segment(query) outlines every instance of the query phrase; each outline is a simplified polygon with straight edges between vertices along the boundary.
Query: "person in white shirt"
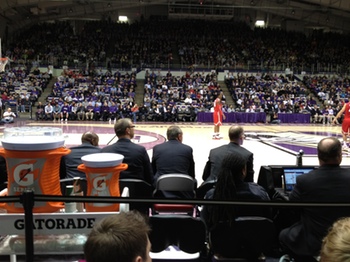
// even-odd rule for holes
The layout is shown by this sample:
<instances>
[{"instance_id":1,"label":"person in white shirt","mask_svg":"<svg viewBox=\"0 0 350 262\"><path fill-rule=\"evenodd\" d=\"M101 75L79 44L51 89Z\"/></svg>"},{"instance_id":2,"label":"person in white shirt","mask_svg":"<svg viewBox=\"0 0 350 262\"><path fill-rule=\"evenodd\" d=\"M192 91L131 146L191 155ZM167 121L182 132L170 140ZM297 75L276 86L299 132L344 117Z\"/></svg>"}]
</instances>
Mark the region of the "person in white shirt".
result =
<instances>
[{"instance_id":1,"label":"person in white shirt","mask_svg":"<svg viewBox=\"0 0 350 262\"><path fill-rule=\"evenodd\" d=\"M334 112L334 111L331 105L328 105L328 116L327 118L329 126L331 124L334 119L335 121L335 123L338 124L340 123L338 121L336 117L335 119Z\"/></svg>"},{"instance_id":2,"label":"person in white shirt","mask_svg":"<svg viewBox=\"0 0 350 262\"><path fill-rule=\"evenodd\" d=\"M49 103L44 107L44 111L45 115L44 116L45 120L52 120L53 107L52 107L51 103Z\"/></svg>"},{"instance_id":3,"label":"person in white shirt","mask_svg":"<svg viewBox=\"0 0 350 262\"><path fill-rule=\"evenodd\" d=\"M10 107L3 113L3 117L2 122L5 123L12 123L14 122L14 118L16 118L16 114L12 112L11 108Z\"/></svg>"},{"instance_id":4,"label":"person in white shirt","mask_svg":"<svg viewBox=\"0 0 350 262\"><path fill-rule=\"evenodd\" d=\"M186 99L184 100L185 104L192 104L192 100L190 96L191 95L187 95Z\"/></svg>"},{"instance_id":5,"label":"person in white shirt","mask_svg":"<svg viewBox=\"0 0 350 262\"><path fill-rule=\"evenodd\" d=\"M232 104L231 104L227 110L228 114L229 113L235 112L235 110Z\"/></svg>"}]
</instances>

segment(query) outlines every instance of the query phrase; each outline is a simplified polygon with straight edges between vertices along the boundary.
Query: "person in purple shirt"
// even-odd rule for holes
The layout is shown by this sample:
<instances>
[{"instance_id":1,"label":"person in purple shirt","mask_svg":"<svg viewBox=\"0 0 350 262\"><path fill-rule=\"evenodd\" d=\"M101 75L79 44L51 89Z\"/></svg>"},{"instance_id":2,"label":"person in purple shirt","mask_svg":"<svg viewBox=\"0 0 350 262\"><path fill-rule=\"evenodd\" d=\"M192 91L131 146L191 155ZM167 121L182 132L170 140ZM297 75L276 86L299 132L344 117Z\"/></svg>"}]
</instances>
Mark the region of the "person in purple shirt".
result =
<instances>
[{"instance_id":1,"label":"person in purple shirt","mask_svg":"<svg viewBox=\"0 0 350 262\"><path fill-rule=\"evenodd\" d=\"M63 121L67 122L69 117L70 107L67 102L64 102L63 107L62 105L60 114L61 122Z\"/></svg>"},{"instance_id":2,"label":"person in purple shirt","mask_svg":"<svg viewBox=\"0 0 350 262\"><path fill-rule=\"evenodd\" d=\"M101 118L101 107L96 103L93 109L94 115L94 120L97 121Z\"/></svg>"},{"instance_id":3,"label":"person in purple shirt","mask_svg":"<svg viewBox=\"0 0 350 262\"><path fill-rule=\"evenodd\" d=\"M109 108L107 101L105 101L101 107L100 110L103 122L104 121L108 121L106 120L110 117Z\"/></svg>"},{"instance_id":4,"label":"person in purple shirt","mask_svg":"<svg viewBox=\"0 0 350 262\"><path fill-rule=\"evenodd\" d=\"M56 119L58 122L60 118L61 108L57 102L56 102L54 106L53 107L53 108L52 114L53 118L54 123Z\"/></svg>"},{"instance_id":5,"label":"person in purple shirt","mask_svg":"<svg viewBox=\"0 0 350 262\"><path fill-rule=\"evenodd\" d=\"M109 107L109 112L110 120L109 118L110 124L112 120L113 120L115 124L118 115L117 114L118 109L115 103L113 102L111 102L111 105Z\"/></svg>"},{"instance_id":6,"label":"person in purple shirt","mask_svg":"<svg viewBox=\"0 0 350 262\"><path fill-rule=\"evenodd\" d=\"M109 85L113 85L115 81L113 78L108 78L107 81L108 86Z\"/></svg>"},{"instance_id":7,"label":"person in purple shirt","mask_svg":"<svg viewBox=\"0 0 350 262\"><path fill-rule=\"evenodd\" d=\"M94 116L94 108L92 104L92 102L89 102L86 108L86 114L85 112L86 118L86 120L93 120Z\"/></svg>"}]
</instances>

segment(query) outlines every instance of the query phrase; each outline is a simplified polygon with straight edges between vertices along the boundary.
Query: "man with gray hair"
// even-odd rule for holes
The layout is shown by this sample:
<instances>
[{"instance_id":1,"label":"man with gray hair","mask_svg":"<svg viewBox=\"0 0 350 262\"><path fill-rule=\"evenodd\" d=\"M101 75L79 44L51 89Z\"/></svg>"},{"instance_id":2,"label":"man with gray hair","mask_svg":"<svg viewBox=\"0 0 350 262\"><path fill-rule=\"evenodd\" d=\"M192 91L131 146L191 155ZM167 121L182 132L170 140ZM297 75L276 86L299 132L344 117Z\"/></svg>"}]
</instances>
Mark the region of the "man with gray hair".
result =
<instances>
[{"instance_id":1,"label":"man with gray hair","mask_svg":"<svg viewBox=\"0 0 350 262\"><path fill-rule=\"evenodd\" d=\"M195 167L193 155L193 149L189 146L182 143L183 139L183 132L179 126L171 125L167 130L167 137L168 141L158 145L156 145L153 149L152 165L155 176L154 181L155 183L159 177L166 174L183 174L191 176L193 178L195 178ZM166 193L165 197L173 197L173 195L167 194ZM187 198L192 196L182 194L182 196Z\"/></svg>"},{"instance_id":2,"label":"man with gray hair","mask_svg":"<svg viewBox=\"0 0 350 262\"><path fill-rule=\"evenodd\" d=\"M106 153L115 153L123 155L124 157L123 163L128 164L128 168L120 173L120 179L129 178L140 179L152 184L153 180L153 174L151 165L149 157L145 147L135 144L131 140L134 136L135 126L132 122L130 118L122 118L117 121L114 126L115 133L119 140L115 143L102 148L101 152Z\"/></svg>"},{"instance_id":3,"label":"man with gray hair","mask_svg":"<svg viewBox=\"0 0 350 262\"><path fill-rule=\"evenodd\" d=\"M231 126L228 133L230 141L230 143L213 149L210 151L209 158L204 169L202 178L204 181L217 180L218 173L221 167L222 159L228 154L234 154L242 156L247 162L247 172L246 176L244 180L246 182L253 182L254 178L253 159L253 153L243 147L242 146L245 136L243 127L239 126Z\"/></svg>"}]
</instances>

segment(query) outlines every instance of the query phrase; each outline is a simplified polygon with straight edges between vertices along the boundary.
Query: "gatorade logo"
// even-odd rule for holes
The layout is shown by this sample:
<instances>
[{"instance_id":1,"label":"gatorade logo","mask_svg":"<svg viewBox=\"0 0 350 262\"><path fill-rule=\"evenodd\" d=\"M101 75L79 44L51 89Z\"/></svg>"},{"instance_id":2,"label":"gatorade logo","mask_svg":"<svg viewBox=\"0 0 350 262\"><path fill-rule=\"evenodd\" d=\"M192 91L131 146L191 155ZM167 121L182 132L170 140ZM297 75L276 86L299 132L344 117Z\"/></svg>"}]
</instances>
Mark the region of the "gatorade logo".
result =
<instances>
[{"instance_id":1,"label":"gatorade logo","mask_svg":"<svg viewBox=\"0 0 350 262\"><path fill-rule=\"evenodd\" d=\"M38 169L34 170L34 164L37 162L33 160L23 163L22 163L14 167L13 176L14 176L14 180L18 185L23 187L27 187L33 184L39 173Z\"/></svg>"},{"instance_id":2,"label":"gatorade logo","mask_svg":"<svg viewBox=\"0 0 350 262\"><path fill-rule=\"evenodd\" d=\"M94 178L93 182L92 180L93 187L94 189L101 192L106 190L109 182L106 176L101 176Z\"/></svg>"}]
</instances>

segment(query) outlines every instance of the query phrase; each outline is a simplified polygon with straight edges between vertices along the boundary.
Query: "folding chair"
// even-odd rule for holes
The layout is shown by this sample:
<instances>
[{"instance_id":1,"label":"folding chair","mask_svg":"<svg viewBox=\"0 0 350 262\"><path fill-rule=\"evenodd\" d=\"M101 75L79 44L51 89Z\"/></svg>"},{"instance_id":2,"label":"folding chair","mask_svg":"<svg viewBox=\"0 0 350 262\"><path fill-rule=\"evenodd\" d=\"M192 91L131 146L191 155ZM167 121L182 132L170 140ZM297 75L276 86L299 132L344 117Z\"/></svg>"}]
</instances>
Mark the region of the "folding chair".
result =
<instances>
[{"instance_id":1,"label":"folding chair","mask_svg":"<svg viewBox=\"0 0 350 262\"><path fill-rule=\"evenodd\" d=\"M196 180L188 175L182 174L167 174L165 175L161 175L156 182L156 187L153 193L154 197L160 196L174 198L182 198L187 199L191 197L195 199ZM196 206L191 204L163 204L155 203L153 206L153 213L185 213L189 214L191 213L196 214Z\"/></svg>"},{"instance_id":2,"label":"folding chair","mask_svg":"<svg viewBox=\"0 0 350 262\"><path fill-rule=\"evenodd\" d=\"M121 193L125 187L129 188L129 196L135 198L152 198L153 186L143 180L137 179L119 179L119 183L120 191ZM147 203L129 203L130 209L131 210L135 209L144 214L149 215L151 204Z\"/></svg>"},{"instance_id":3,"label":"folding chair","mask_svg":"<svg viewBox=\"0 0 350 262\"><path fill-rule=\"evenodd\" d=\"M207 180L209 181L204 181L196 190L196 195L197 199L204 199L204 198L206 194L210 189L214 188L216 184L216 180Z\"/></svg>"},{"instance_id":4,"label":"folding chair","mask_svg":"<svg viewBox=\"0 0 350 262\"><path fill-rule=\"evenodd\" d=\"M200 253L206 249L206 230L204 222L200 219L189 216L175 215L157 215L149 217L149 222L152 230L149 237L152 246L151 255L152 259L164 259L164 261L174 260L190 259L194 261L200 257Z\"/></svg>"},{"instance_id":5,"label":"folding chair","mask_svg":"<svg viewBox=\"0 0 350 262\"><path fill-rule=\"evenodd\" d=\"M228 222L223 222L216 225L209 231L209 237L210 249L214 256L212 261L237 261L237 259L242 259L238 261L258 261L259 257L271 251L273 244L277 237L275 228L272 220L262 217L247 216L247 217L237 217L231 226Z\"/></svg>"}]
</instances>

